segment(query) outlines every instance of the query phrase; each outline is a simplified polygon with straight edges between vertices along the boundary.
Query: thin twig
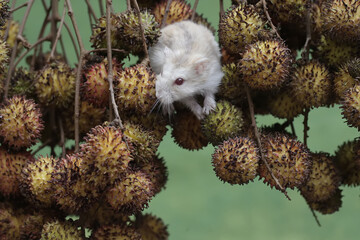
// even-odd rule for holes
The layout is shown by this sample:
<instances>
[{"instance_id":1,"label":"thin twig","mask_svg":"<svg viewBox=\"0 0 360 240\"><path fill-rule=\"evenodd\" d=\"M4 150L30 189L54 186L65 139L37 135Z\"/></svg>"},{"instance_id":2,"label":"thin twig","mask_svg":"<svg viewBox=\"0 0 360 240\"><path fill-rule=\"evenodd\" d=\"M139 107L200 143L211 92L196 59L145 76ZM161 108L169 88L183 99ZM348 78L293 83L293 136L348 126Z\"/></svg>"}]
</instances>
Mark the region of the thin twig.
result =
<instances>
[{"instance_id":1,"label":"thin twig","mask_svg":"<svg viewBox=\"0 0 360 240\"><path fill-rule=\"evenodd\" d=\"M61 118L58 118L58 122L60 130L60 142L59 144L62 148L62 158L65 158L66 154L65 141L65 136L62 120Z\"/></svg>"},{"instance_id":2,"label":"thin twig","mask_svg":"<svg viewBox=\"0 0 360 240\"><path fill-rule=\"evenodd\" d=\"M49 61L54 59L55 50L56 50L57 43L61 35L61 33L65 17L66 9L65 4L64 6L63 13L61 18L60 25L59 25L57 33L53 43L52 44L52 49L48 59L47 60L48 63Z\"/></svg>"},{"instance_id":3,"label":"thin twig","mask_svg":"<svg viewBox=\"0 0 360 240\"><path fill-rule=\"evenodd\" d=\"M126 0L127 5L127 9L128 11L132 9L131 2L131 0Z\"/></svg>"},{"instance_id":4,"label":"thin twig","mask_svg":"<svg viewBox=\"0 0 360 240\"><path fill-rule=\"evenodd\" d=\"M32 152L31 151L31 155L33 155L33 156L49 144L52 140L51 139L47 139L45 142L40 145L37 149Z\"/></svg>"},{"instance_id":5,"label":"thin twig","mask_svg":"<svg viewBox=\"0 0 360 240\"><path fill-rule=\"evenodd\" d=\"M301 55L303 59L307 62L309 61L309 52L311 37L312 39L311 33L312 29L311 22L311 12L312 0L310 0L307 5L306 20L306 39Z\"/></svg>"},{"instance_id":6,"label":"thin twig","mask_svg":"<svg viewBox=\"0 0 360 240\"><path fill-rule=\"evenodd\" d=\"M291 130L293 135L296 136L296 133L294 125L294 121L292 119L290 126L291 126Z\"/></svg>"},{"instance_id":7,"label":"thin twig","mask_svg":"<svg viewBox=\"0 0 360 240\"><path fill-rule=\"evenodd\" d=\"M279 187L281 192L283 192L288 199L291 200L286 191L287 190L283 188L278 180L273 173L263 153L261 144L260 135L258 131L255 119L254 108L253 102L251 97L249 89L247 85L244 85L248 101L249 108L251 117L252 125L253 126L255 135L258 145L261 158L270 174L272 178L275 182L278 187Z\"/></svg>"},{"instance_id":8,"label":"thin twig","mask_svg":"<svg viewBox=\"0 0 360 240\"><path fill-rule=\"evenodd\" d=\"M142 22L141 13L138 5L137 0L133 0L133 5L134 3L135 8L138 18L140 30L141 36L142 38L144 51L145 55L145 59L148 59L149 57L147 45Z\"/></svg>"},{"instance_id":9,"label":"thin twig","mask_svg":"<svg viewBox=\"0 0 360 240\"><path fill-rule=\"evenodd\" d=\"M102 0L98 0L100 12L100 15L103 16L104 14L104 10L102 2Z\"/></svg>"},{"instance_id":10,"label":"thin twig","mask_svg":"<svg viewBox=\"0 0 360 240\"><path fill-rule=\"evenodd\" d=\"M13 12L10 12L10 14L9 18L7 22L7 25L4 36L3 37L3 41L6 41L7 40L10 29L13 16ZM12 8L14 8L16 4L16 0L14 0L12 3L11 9ZM26 4L28 4L27 2Z\"/></svg>"},{"instance_id":11,"label":"thin twig","mask_svg":"<svg viewBox=\"0 0 360 240\"><path fill-rule=\"evenodd\" d=\"M97 18L93 8L89 1L90 0L86 0L86 2L88 9L89 15L91 15L96 22L96 20Z\"/></svg>"},{"instance_id":12,"label":"thin twig","mask_svg":"<svg viewBox=\"0 0 360 240\"><path fill-rule=\"evenodd\" d=\"M18 45L18 41L15 41L12 51L9 67L9 68L6 79L5 78L4 96L4 100L6 100L8 96L8 93L10 81L12 74L15 68L14 64L17 52ZM17 36L22 36L24 29L26 23L30 13L31 8L33 4L34 0L29 0L28 3L26 11L22 20L22 22L19 28L19 31Z\"/></svg>"},{"instance_id":13,"label":"thin twig","mask_svg":"<svg viewBox=\"0 0 360 240\"><path fill-rule=\"evenodd\" d=\"M162 21L160 28L162 28L166 26L166 23L169 11L172 1L173 0L167 0L167 3L166 7Z\"/></svg>"},{"instance_id":14,"label":"thin twig","mask_svg":"<svg viewBox=\"0 0 360 240\"><path fill-rule=\"evenodd\" d=\"M90 53L95 52L108 51L108 48L96 48L98 49L93 49L87 52ZM111 51L122 53L127 54L130 53L122 49L111 48Z\"/></svg>"},{"instance_id":15,"label":"thin twig","mask_svg":"<svg viewBox=\"0 0 360 240\"><path fill-rule=\"evenodd\" d=\"M27 6L28 4L28 2L25 3L15 8L10 9L9 12L12 13L22 8Z\"/></svg>"},{"instance_id":16,"label":"thin twig","mask_svg":"<svg viewBox=\"0 0 360 240\"><path fill-rule=\"evenodd\" d=\"M65 46L64 45L62 37L60 35L60 44L62 52L65 62L69 63L68 62L68 60Z\"/></svg>"},{"instance_id":17,"label":"thin twig","mask_svg":"<svg viewBox=\"0 0 360 240\"><path fill-rule=\"evenodd\" d=\"M192 10L193 12L192 11L191 21L194 21L196 13L196 11L198 4L199 0L196 0L195 2Z\"/></svg>"},{"instance_id":18,"label":"thin twig","mask_svg":"<svg viewBox=\"0 0 360 240\"><path fill-rule=\"evenodd\" d=\"M78 50L76 42L74 37L70 29L70 28L66 22L64 22L64 25L67 30L68 33L74 47L74 48L76 55L78 62L80 58L79 50Z\"/></svg>"},{"instance_id":19,"label":"thin twig","mask_svg":"<svg viewBox=\"0 0 360 240\"><path fill-rule=\"evenodd\" d=\"M263 8L264 12L271 27L273 31L280 40L281 38L281 37L278 32L276 28L272 22L271 18L268 11L267 6L266 0L261 0L261 1Z\"/></svg>"},{"instance_id":20,"label":"thin twig","mask_svg":"<svg viewBox=\"0 0 360 240\"><path fill-rule=\"evenodd\" d=\"M224 5L223 0L221 0L219 1L220 5L220 20L222 18L225 13L224 9Z\"/></svg>"},{"instance_id":21,"label":"thin twig","mask_svg":"<svg viewBox=\"0 0 360 240\"><path fill-rule=\"evenodd\" d=\"M304 130L303 128L304 134L304 140L303 142L305 146L307 146L308 130L309 130L308 121L309 110L310 111L307 107L307 109L305 109L303 114L304 116L303 124L304 126Z\"/></svg>"}]
</instances>

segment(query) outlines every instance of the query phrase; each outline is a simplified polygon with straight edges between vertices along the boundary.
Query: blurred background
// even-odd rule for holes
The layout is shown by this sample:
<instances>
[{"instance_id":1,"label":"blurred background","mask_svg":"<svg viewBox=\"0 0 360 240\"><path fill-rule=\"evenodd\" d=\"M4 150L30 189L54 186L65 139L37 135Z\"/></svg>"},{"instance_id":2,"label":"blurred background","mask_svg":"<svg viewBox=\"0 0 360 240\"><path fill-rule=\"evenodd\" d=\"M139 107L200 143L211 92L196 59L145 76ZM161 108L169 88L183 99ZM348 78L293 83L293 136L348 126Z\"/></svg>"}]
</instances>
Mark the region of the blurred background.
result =
<instances>
[{"instance_id":1,"label":"blurred background","mask_svg":"<svg viewBox=\"0 0 360 240\"><path fill-rule=\"evenodd\" d=\"M145 210L161 218L167 224L171 240L203 240L274 239L278 240L317 239L358 239L359 234L360 202L359 196L360 192L358 188L342 187L343 204L339 211L329 216L318 214L322 227L317 225L305 201L298 192L289 190L291 201L287 200L282 193L267 186L257 179L253 182L243 186L226 184L222 182L216 177L211 164L211 158L214 148L209 146L199 151L189 151L182 149L173 142L170 130L159 147L159 155L165 158L169 173L169 180L165 189L150 202L149 208ZM310 127L308 145L311 151L323 151L333 154L344 141L351 140L359 136L358 131L354 128L349 128L344 122L339 108L336 104L333 108L319 108L310 111L309 122ZM26 24L24 34L30 43L34 43L38 36L45 13L40 0L36 0L29 18ZM75 17L78 22L86 49L90 49L89 41L91 29L86 9L85 1L72 1ZM200 0L197 11L202 14L217 28L219 20L219 0ZM259 126L285 121L268 116L257 116L257 121ZM64 42L67 43L68 56L74 67L77 60L70 40L65 33ZM123 11L126 6L126 0L113 0L115 12ZM303 116L295 118L295 127L301 141ZM25 10L21 9L15 13L14 18L21 22ZM98 15L98 0L90 0L93 4ZM231 0L224 0L225 9L230 8ZM26 0L18 0L16 6L22 4ZM39 154L47 154L46 149ZM66 20L71 28L70 19ZM193 5L194 1L188 1Z\"/></svg>"}]
</instances>

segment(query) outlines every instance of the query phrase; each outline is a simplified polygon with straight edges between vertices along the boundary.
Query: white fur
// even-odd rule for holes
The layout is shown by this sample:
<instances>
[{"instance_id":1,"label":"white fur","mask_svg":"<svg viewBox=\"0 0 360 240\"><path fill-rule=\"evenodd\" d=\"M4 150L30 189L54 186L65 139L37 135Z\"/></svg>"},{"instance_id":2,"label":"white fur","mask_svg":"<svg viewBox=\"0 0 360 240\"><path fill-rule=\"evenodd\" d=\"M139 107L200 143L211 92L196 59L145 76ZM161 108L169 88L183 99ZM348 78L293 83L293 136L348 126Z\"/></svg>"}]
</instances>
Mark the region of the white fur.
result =
<instances>
[{"instance_id":1,"label":"white fur","mask_svg":"<svg viewBox=\"0 0 360 240\"><path fill-rule=\"evenodd\" d=\"M190 108L199 119L203 118L205 113L207 114L214 109L216 104L214 95L217 91L223 75L221 68L220 58L221 56L219 47L212 33L205 26L189 21L182 21L164 27L161 31L162 34L159 39L158 43L151 47L149 50L150 63L152 68L157 75L156 86L156 95L165 113L170 114L173 110L173 102L180 101ZM204 96L204 103L202 108L195 100L195 96L200 94ZM173 82L178 78L182 78L186 81L181 85L177 85Z\"/></svg>"}]
</instances>

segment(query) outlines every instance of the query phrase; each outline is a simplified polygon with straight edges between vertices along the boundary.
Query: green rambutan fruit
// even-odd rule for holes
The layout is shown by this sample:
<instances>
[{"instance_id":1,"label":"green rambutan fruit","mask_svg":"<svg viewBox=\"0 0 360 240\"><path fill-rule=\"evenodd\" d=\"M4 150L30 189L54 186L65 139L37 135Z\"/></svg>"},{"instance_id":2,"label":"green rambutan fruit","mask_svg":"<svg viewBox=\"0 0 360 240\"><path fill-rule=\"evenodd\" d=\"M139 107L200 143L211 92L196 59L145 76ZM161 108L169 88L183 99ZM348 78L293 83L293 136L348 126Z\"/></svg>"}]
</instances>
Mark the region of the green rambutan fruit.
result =
<instances>
[{"instance_id":1,"label":"green rambutan fruit","mask_svg":"<svg viewBox=\"0 0 360 240\"><path fill-rule=\"evenodd\" d=\"M167 25L172 23L179 22L184 20L188 20L191 16L192 15L192 11L191 7L186 1L182 0L173 0L170 5L168 15L167 13L166 23ZM158 3L152 11L155 17L156 21L160 24L162 23L165 13L167 4L167 0L163 0L159 3Z\"/></svg>"},{"instance_id":2,"label":"green rambutan fruit","mask_svg":"<svg viewBox=\"0 0 360 240\"><path fill-rule=\"evenodd\" d=\"M54 221L48 222L43 225L43 227L40 240L79 240L84 239L82 236L82 232L75 224L71 224L71 222L67 221L60 221L56 220Z\"/></svg>"},{"instance_id":3,"label":"green rambutan fruit","mask_svg":"<svg viewBox=\"0 0 360 240\"><path fill-rule=\"evenodd\" d=\"M221 81L217 95L222 99L228 99L229 101L238 102L243 99L246 98L246 94L244 88L241 73L237 64L233 63L229 63L222 66L222 70L224 74L224 75Z\"/></svg>"},{"instance_id":4,"label":"green rambutan fruit","mask_svg":"<svg viewBox=\"0 0 360 240\"><path fill-rule=\"evenodd\" d=\"M247 45L239 64L240 71L243 77L244 82L248 84L250 88L262 90L267 90L277 88L287 79L289 71L289 67L292 60L291 59L290 50L285 46L284 42L277 40L269 40L265 41L259 41L251 45Z\"/></svg>"},{"instance_id":5,"label":"green rambutan fruit","mask_svg":"<svg viewBox=\"0 0 360 240\"><path fill-rule=\"evenodd\" d=\"M16 150L29 147L35 143L40 136L42 131L44 127L40 110L32 99L28 100L23 97L15 96L6 101L4 105L0 109L0 137L2 142L12 148Z\"/></svg>"},{"instance_id":6,"label":"green rambutan fruit","mask_svg":"<svg viewBox=\"0 0 360 240\"><path fill-rule=\"evenodd\" d=\"M1 181L0 188L0 194L6 197L16 197L20 196L20 188L19 190L20 179L19 177L24 166L29 162L33 162L34 160L32 156L29 152L19 152L15 153L9 152L5 148L0 146L0 183Z\"/></svg>"},{"instance_id":7,"label":"green rambutan fruit","mask_svg":"<svg viewBox=\"0 0 360 240\"><path fill-rule=\"evenodd\" d=\"M312 61L305 65L297 67L292 75L292 80L290 84L293 94L298 103L302 104L304 108L318 107L329 104L332 91L332 81L331 76L325 65L318 63L320 62Z\"/></svg>"},{"instance_id":8,"label":"green rambutan fruit","mask_svg":"<svg viewBox=\"0 0 360 240\"><path fill-rule=\"evenodd\" d=\"M167 240L169 236L168 232L167 227L161 219L157 217L150 214L147 214L141 215L140 214L136 216L135 227L137 231L141 234L141 238L144 240Z\"/></svg>"},{"instance_id":9,"label":"green rambutan fruit","mask_svg":"<svg viewBox=\"0 0 360 240\"><path fill-rule=\"evenodd\" d=\"M174 116L172 127L172 136L177 144L181 147L188 150L199 150L208 145L208 140L201 130L201 121L191 112L186 110L177 112Z\"/></svg>"},{"instance_id":10,"label":"green rambutan fruit","mask_svg":"<svg viewBox=\"0 0 360 240\"><path fill-rule=\"evenodd\" d=\"M311 209L315 210L325 215L326 214L331 214L339 210L342 205L342 193L341 195L342 190L341 190L338 188L337 188L334 194L328 199L324 201L312 202L308 202L309 205Z\"/></svg>"},{"instance_id":11,"label":"green rambutan fruit","mask_svg":"<svg viewBox=\"0 0 360 240\"><path fill-rule=\"evenodd\" d=\"M341 105L342 110L342 114L345 119L348 126L355 127L359 129L360 129L360 85L355 85L355 86L351 88L344 92L343 96L340 103Z\"/></svg>"},{"instance_id":12,"label":"green rambutan fruit","mask_svg":"<svg viewBox=\"0 0 360 240\"><path fill-rule=\"evenodd\" d=\"M303 106L295 100L294 94L293 96L287 87L278 93L276 93L271 97L269 98L268 107L270 113L274 116L280 118L293 119L297 116L303 112Z\"/></svg>"},{"instance_id":13,"label":"green rambutan fruit","mask_svg":"<svg viewBox=\"0 0 360 240\"><path fill-rule=\"evenodd\" d=\"M143 240L140 234L141 233L138 233L134 227L126 225L113 224L111 225L102 226L94 231L92 235L92 239L97 240L107 240L111 239L128 240Z\"/></svg>"},{"instance_id":14,"label":"green rambutan fruit","mask_svg":"<svg viewBox=\"0 0 360 240\"><path fill-rule=\"evenodd\" d=\"M267 5L271 16L282 23L294 23L301 24L305 22L305 19L307 7L306 7L310 2L310 0L269 0Z\"/></svg>"},{"instance_id":15,"label":"green rambutan fruit","mask_svg":"<svg viewBox=\"0 0 360 240\"><path fill-rule=\"evenodd\" d=\"M360 38L360 1L356 0L332 0L334 1L329 1L324 4L323 15L323 30L326 34L343 42L345 41L348 42L358 41Z\"/></svg>"},{"instance_id":16,"label":"green rambutan fruit","mask_svg":"<svg viewBox=\"0 0 360 240\"><path fill-rule=\"evenodd\" d=\"M212 156L212 163L216 174L222 181L227 182L231 184L245 184L254 179L257 175L257 171L259 164L259 156L258 149L255 144L251 139L244 137L234 137L236 138L231 138L225 141L220 145L216 148L214 153Z\"/></svg>"},{"instance_id":17,"label":"green rambutan fruit","mask_svg":"<svg viewBox=\"0 0 360 240\"><path fill-rule=\"evenodd\" d=\"M229 10L221 17L219 25L219 41L222 46L227 50L229 54L236 55L242 53L246 45L250 44L259 40L261 36L266 34L265 29L265 22L262 17L255 9L252 5L241 3L238 6L234 7Z\"/></svg>"},{"instance_id":18,"label":"green rambutan fruit","mask_svg":"<svg viewBox=\"0 0 360 240\"><path fill-rule=\"evenodd\" d=\"M132 67L126 68L122 71L118 73L118 81L115 86L115 90L116 92L115 97L120 111L128 110L129 111L131 110L139 114L145 115L149 113L154 105L156 100L155 87L155 74L147 67L141 64L139 64Z\"/></svg>"},{"instance_id":19,"label":"green rambutan fruit","mask_svg":"<svg viewBox=\"0 0 360 240\"><path fill-rule=\"evenodd\" d=\"M265 158L271 169L273 174L278 180L280 184L283 188L290 188L299 187L305 184L309 177L311 170L312 163L309 151L304 144L293 138L284 134L274 133L275 134L264 135L261 140ZM264 183L268 183L272 187L274 187L279 190L279 188L274 180L271 176L265 164L261 162L258 170L259 172L259 176L264 179Z\"/></svg>"},{"instance_id":20,"label":"green rambutan fruit","mask_svg":"<svg viewBox=\"0 0 360 240\"><path fill-rule=\"evenodd\" d=\"M34 99L36 98L34 82L35 82L35 77L34 73L30 72L24 68L20 67L20 68L16 69L11 79L9 92L9 96L14 96L19 95L24 96L29 99Z\"/></svg>"},{"instance_id":21,"label":"green rambutan fruit","mask_svg":"<svg viewBox=\"0 0 360 240\"><path fill-rule=\"evenodd\" d=\"M37 96L40 102L46 106L53 105L60 107L66 106L73 100L75 89L75 81L76 79L74 71L65 63L58 62L47 65L40 71L36 77L37 81L36 81L35 85Z\"/></svg>"},{"instance_id":22,"label":"green rambutan fruit","mask_svg":"<svg viewBox=\"0 0 360 240\"><path fill-rule=\"evenodd\" d=\"M343 98L344 93L348 90L356 85L357 83L356 79L349 73L349 64L345 64L341 66L335 74L334 81L334 92L335 92L338 99L338 101Z\"/></svg>"},{"instance_id":23,"label":"green rambutan fruit","mask_svg":"<svg viewBox=\"0 0 360 240\"><path fill-rule=\"evenodd\" d=\"M202 130L206 138L208 138L210 142L214 145L216 145L229 138L234 136L239 135L242 129L244 121L243 120L243 114L242 110L229 102L224 100L221 100L216 103L216 108L206 116L204 118L201 123Z\"/></svg>"},{"instance_id":24,"label":"green rambutan fruit","mask_svg":"<svg viewBox=\"0 0 360 240\"><path fill-rule=\"evenodd\" d=\"M117 181L115 182L113 187L108 190L105 197L107 201L114 210L117 211L131 214L140 211L147 207L149 202L154 194L154 188L153 183L148 176L148 175L140 171L136 171L138 172L128 173Z\"/></svg>"},{"instance_id":25,"label":"green rambutan fruit","mask_svg":"<svg viewBox=\"0 0 360 240\"><path fill-rule=\"evenodd\" d=\"M313 164L312 163L311 172L308 180L303 186L299 187L300 192L308 202L314 202L325 201L334 195L340 184L341 179L333 162L333 157L326 153L321 152L319 153L312 153L311 156Z\"/></svg>"}]
</instances>

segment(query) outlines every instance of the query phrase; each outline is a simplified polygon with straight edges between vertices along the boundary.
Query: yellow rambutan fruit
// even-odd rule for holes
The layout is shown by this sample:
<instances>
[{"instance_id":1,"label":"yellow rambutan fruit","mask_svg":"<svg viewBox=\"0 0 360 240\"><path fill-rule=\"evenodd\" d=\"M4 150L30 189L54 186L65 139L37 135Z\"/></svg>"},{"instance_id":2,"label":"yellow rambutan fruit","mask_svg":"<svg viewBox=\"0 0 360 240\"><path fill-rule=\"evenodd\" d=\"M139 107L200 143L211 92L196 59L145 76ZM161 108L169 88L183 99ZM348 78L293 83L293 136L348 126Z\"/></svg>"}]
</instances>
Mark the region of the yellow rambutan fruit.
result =
<instances>
[{"instance_id":1,"label":"yellow rambutan fruit","mask_svg":"<svg viewBox=\"0 0 360 240\"><path fill-rule=\"evenodd\" d=\"M220 20L219 27L219 40L221 45L232 55L242 53L246 45L258 41L260 37L265 31L265 22L260 15L253 6L248 4L241 3L237 6L232 8L226 12Z\"/></svg>"},{"instance_id":2,"label":"yellow rambutan fruit","mask_svg":"<svg viewBox=\"0 0 360 240\"><path fill-rule=\"evenodd\" d=\"M311 209L315 210L323 214L331 214L339 210L342 205L342 194L340 193L343 191L338 188L336 190L336 191L333 196L332 196L328 199L324 201L312 202L308 202L309 205Z\"/></svg>"},{"instance_id":3,"label":"yellow rambutan fruit","mask_svg":"<svg viewBox=\"0 0 360 240\"><path fill-rule=\"evenodd\" d=\"M107 240L111 239L128 240L143 240L140 234L141 233L138 233L134 227L126 225L117 225L114 224L110 225L102 226L94 231L92 235L92 239L97 240Z\"/></svg>"},{"instance_id":4,"label":"yellow rambutan fruit","mask_svg":"<svg viewBox=\"0 0 360 240\"><path fill-rule=\"evenodd\" d=\"M224 74L224 75L221 81L217 95L221 98L223 99L227 99L230 101L238 102L243 99L246 98L246 94L244 88L241 73L237 64L233 63L229 63L222 66L222 70Z\"/></svg>"},{"instance_id":5,"label":"yellow rambutan fruit","mask_svg":"<svg viewBox=\"0 0 360 240\"><path fill-rule=\"evenodd\" d=\"M330 74L325 65L318 63L320 62L312 61L305 65L297 67L292 75L292 80L290 84L292 92L296 100L306 108L317 107L329 104L330 99L332 90L332 82Z\"/></svg>"},{"instance_id":6,"label":"yellow rambutan fruit","mask_svg":"<svg viewBox=\"0 0 360 240\"><path fill-rule=\"evenodd\" d=\"M81 229L78 229L77 226L68 221L60 221L56 220L54 221L48 222L43 225L43 227L40 240L78 240L85 239L83 238Z\"/></svg>"},{"instance_id":7,"label":"yellow rambutan fruit","mask_svg":"<svg viewBox=\"0 0 360 240\"><path fill-rule=\"evenodd\" d=\"M90 38L90 42L92 43L92 47L97 49L100 48L106 48L107 46L106 33L106 16L102 16L104 17L99 18L97 22L93 27L92 30L92 34ZM118 41L117 36L116 26L118 25L118 21L121 20L115 14L111 14L110 18L111 24L111 30L110 28L111 36L111 44L112 48L121 48L120 42ZM125 55L122 56L125 57Z\"/></svg>"},{"instance_id":8,"label":"yellow rambutan fruit","mask_svg":"<svg viewBox=\"0 0 360 240\"><path fill-rule=\"evenodd\" d=\"M41 213L34 213L36 214L26 215L21 218L23 219L22 224L20 227L20 240L36 240L41 238L41 234L42 228L44 224L45 218Z\"/></svg>"},{"instance_id":9,"label":"yellow rambutan fruit","mask_svg":"<svg viewBox=\"0 0 360 240\"><path fill-rule=\"evenodd\" d=\"M10 13L9 15L9 1L7 0L0 0L0 28L4 26L6 22L9 17Z\"/></svg>"},{"instance_id":10,"label":"yellow rambutan fruit","mask_svg":"<svg viewBox=\"0 0 360 240\"><path fill-rule=\"evenodd\" d=\"M311 1L307 0L269 0L268 5L267 5L269 9L271 16L272 16L282 23L290 23L288 22L297 23L301 23L305 22L306 11L307 9L307 5Z\"/></svg>"},{"instance_id":11,"label":"yellow rambutan fruit","mask_svg":"<svg viewBox=\"0 0 360 240\"><path fill-rule=\"evenodd\" d=\"M276 177L283 188L290 188L299 187L305 184L310 174L312 163L309 151L301 142L287 135L278 133L273 133L275 134L264 135L262 139L262 148L264 152L265 159L266 159L274 176ZM265 164L261 161L259 168L259 176L265 180L263 181L267 183L272 187L279 188L270 174Z\"/></svg>"},{"instance_id":12,"label":"yellow rambutan fruit","mask_svg":"<svg viewBox=\"0 0 360 240\"><path fill-rule=\"evenodd\" d=\"M337 97L339 100L342 99L345 92L356 85L357 83L356 79L350 74L349 69L349 64L345 64L341 66L335 74L334 81L334 93L335 91Z\"/></svg>"},{"instance_id":13,"label":"yellow rambutan fruit","mask_svg":"<svg viewBox=\"0 0 360 240\"><path fill-rule=\"evenodd\" d=\"M192 14L192 10L190 5L183 0L173 0L170 5L168 14L167 15L166 24L169 24L182 21L190 18ZM158 3L152 11L155 17L156 21L160 24L162 23L165 13L167 4L167 0L163 0L159 3Z\"/></svg>"},{"instance_id":14,"label":"yellow rambutan fruit","mask_svg":"<svg viewBox=\"0 0 360 240\"><path fill-rule=\"evenodd\" d=\"M206 116L204 118L201 123L202 130L205 136L214 146L229 138L237 135L241 132L243 125L243 114L242 110L229 102L224 100L221 100L216 103L216 108Z\"/></svg>"},{"instance_id":15,"label":"yellow rambutan fruit","mask_svg":"<svg viewBox=\"0 0 360 240\"><path fill-rule=\"evenodd\" d=\"M8 53L9 55L9 49L7 45L4 41L0 39L0 72L3 72L7 65L9 60Z\"/></svg>"},{"instance_id":16,"label":"yellow rambutan fruit","mask_svg":"<svg viewBox=\"0 0 360 240\"><path fill-rule=\"evenodd\" d=\"M286 80L288 76L289 66L291 62L290 50L285 45L282 41L276 40L268 40L266 41L259 41L253 44L247 46L241 60L240 59L239 65L240 71L243 77L244 82L248 84L250 88L263 90L267 90L277 88Z\"/></svg>"},{"instance_id":17,"label":"yellow rambutan fruit","mask_svg":"<svg viewBox=\"0 0 360 240\"><path fill-rule=\"evenodd\" d=\"M19 95L24 96L29 99L29 98L34 99L36 98L34 82L35 82L35 74L31 72L30 72L24 68L20 67L21 68L16 69L10 81L9 97L10 96L14 96Z\"/></svg>"},{"instance_id":18,"label":"yellow rambutan fruit","mask_svg":"<svg viewBox=\"0 0 360 240\"><path fill-rule=\"evenodd\" d=\"M312 163L311 172L308 181L302 186L299 189L301 193L308 202L314 202L325 201L334 195L340 184L341 179L333 162L333 157L326 153L321 152L319 153L312 153L311 156L313 164Z\"/></svg>"},{"instance_id":19,"label":"yellow rambutan fruit","mask_svg":"<svg viewBox=\"0 0 360 240\"><path fill-rule=\"evenodd\" d=\"M248 138L244 137L234 137L236 138L231 138L225 141L220 145L216 148L214 153L212 156L212 163L216 174L222 181L227 182L231 184L245 184L254 179L257 175L257 171L259 164L259 155L258 150L254 142Z\"/></svg>"},{"instance_id":20,"label":"yellow rambutan fruit","mask_svg":"<svg viewBox=\"0 0 360 240\"><path fill-rule=\"evenodd\" d=\"M178 111L174 116L172 127L172 136L177 144L181 147L190 150L198 150L208 145L208 140L201 130L201 122L192 112L188 111Z\"/></svg>"},{"instance_id":21,"label":"yellow rambutan fruit","mask_svg":"<svg viewBox=\"0 0 360 240\"><path fill-rule=\"evenodd\" d=\"M270 113L274 116L280 118L292 119L294 118L303 112L303 108L302 104L298 103L295 99L294 95L292 95L290 89L286 88L277 93L276 93L271 97L269 98L268 107Z\"/></svg>"},{"instance_id":22,"label":"yellow rambutan fruit","mask_svg":"<svg viewBox=\"0 0 360 240\"><path fill-rule=\"evenodd\" d=\"M0 33L1 39L5 39L4 38L6 31L8 31L8 36L7 34L6 42L11 49L14 47L16 40L17 42L17 37L19 30L19 24L17 21L11 20L10 23L9 30L7 30L8 26L8 22L7 20L3 27L4 28L0 29ZM18 48L20 48L22 44L20 41Z\"/></svg>"},{"instance_id":23,"label":"yellow rambutan fruit","mask_svg":"<svg viewBox=\"0 0 360 240\"><path fill-rule=\"evenodd\" d=\"M139 64L132 67L126 68L122 71L118 73L118 81L115 87L116 94L115 98L119 108L122 111L127 110L131 110L144 115L150 113L151 110L156 100L155 87L155 74L147 67L141 64Z\"/></svg>"},{"instance_id":24,"label":"yellow rambutan fruit","mask_svg":"<svg viewBox=\"0 0 360 240\"><path fill-rule=\"evenodd\" d=\"M153 190L154 188L153 183L147 175L144 172L139 171L131 173L128 173L117 181L115 182L114 186L107 191L106 196L107 201L114 210L127 213L135 213L142 210L147 207L149 202L154 194Z\"/></svg>"},{"instance_id":25,"label":"yellow rambutan fruit","mask_svg":"<svg viewBox=\"0 0 360 240\"><path fill-rule=\"evenodd\" d=\"M42 115L40 110L32 99L28 100L23 97L15 96L6 101L4 105L0 109L0 137L2 142L12 148L16 150L29 147L35 143L40 136L43 126Z\"/></svg>"},{"instance_id":26,"label":"yellow rambutan fruit","mask_svg":"<svg viewBox=\"0 0 360 240\"><path fill-rule=\"evenodd\" d=\"M359 86L358 84L344 92L341 102L342 114L345 119L347 124L352 127L356 127L356 128L360 129L360 84Z\"/></svg>"},{"instance_id":27,"label":"yellow rambutan fruit","mask_svg":"<svg viewBox=\"0 0 360 240\"><path fill-rule=\"evenodd\" d=\"M65 106L71 102L74 96L75 88L75 81L76 79L74 71L65 63L58 62L47 65L39 72L36 78L37 80L35 84L36 91L39 101L43 104L47 106L52 105L59 107Z\"/></svg>"},{"instance_id":28,"label":"yellow rambutan fruit","mask_svg":"<svg viewBox=\"0 0 360 240\"><path fill-rule=\"evenodd\" d=\"M141 238L144 240L167 240L169 236L169 234L167 230L167 227L161 219L157 217L150 214L147 214L141 215L140 214L136 216L135 227L137 231L141 234Z\"/></svg>"},{"instance_id":29,"label":"yellow rambutan fruit","mask_svg":"<svg viewBox=\"0 0 360 240\"><path fill-rule=\"evenodd\" d=\"M356 0L334 0L325 3L327 4L323 4L324 8L323 21L323 31L328 35L341 41L348 41L346 42L358 41L360 38L360 1Z\"/></svg>"},{"instance_id":30,"label":"yellow rambutan fruit","mask_svg":"<svg viewBox=\"0 0 360 240\"><path fill-rule=\"evenodd\" d=\"M29 162L35 161L29 152L20 152L14 153L10 152L3 147L0 146L0 191L1 195L7 197L12 196L10 197L14 197L20 196L20 191L19 187L20 181L20 176L21 172L25 165Z\"/></svg>"}]
</instances>

